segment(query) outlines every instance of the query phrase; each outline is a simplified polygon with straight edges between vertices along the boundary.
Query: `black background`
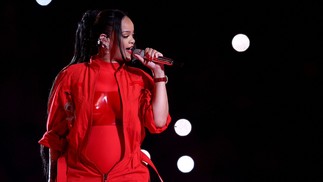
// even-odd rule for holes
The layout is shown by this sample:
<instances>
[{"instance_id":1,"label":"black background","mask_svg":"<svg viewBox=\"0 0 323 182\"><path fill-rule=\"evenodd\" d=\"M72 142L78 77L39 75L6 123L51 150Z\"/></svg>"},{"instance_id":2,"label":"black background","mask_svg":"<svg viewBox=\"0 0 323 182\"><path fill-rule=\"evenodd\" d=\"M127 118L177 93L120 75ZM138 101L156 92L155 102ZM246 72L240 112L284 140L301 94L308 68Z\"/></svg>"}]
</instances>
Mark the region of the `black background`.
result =
<instances>
[{"instance_id":1,"label":"black background","mask_svg":"<svg viewBox=\"0 0 323 182\"><path fill-rule=\"evenodd\" d=\"M148 135L143 146L150 154L165 182L268 182L297 181L315 182L323 180L322 159L322 81L322 7L318 1L282 1L276 3L272 1L192 1L135 1L117 0L98 1L54 0L48 7L43 7L32 1L4 0L1 4L1 21L0 36L1 64L0 88L1 98L0 131L1 143L0 181L29 181L45 181L42 171L38 142L45 130L47 97L53 80L59 70L69 62L72 56L76 25L84 10L92 8L117 8L127 11L135 24L137 46L141 48L153 47L182 65L165 68L170 81L167 84L171 111L173 122L169 129L159 135ZM236 52L231 45L231 39L238 33L245 33L250 38L250 46L246 52ZM177 119L186 118L192 123L192 133L184 137L176 136L173 127ZM180 173L176 167L177 159L183 155L190 155L194 160L195 166L191 173Z\"/></svg>"}]
</instances>

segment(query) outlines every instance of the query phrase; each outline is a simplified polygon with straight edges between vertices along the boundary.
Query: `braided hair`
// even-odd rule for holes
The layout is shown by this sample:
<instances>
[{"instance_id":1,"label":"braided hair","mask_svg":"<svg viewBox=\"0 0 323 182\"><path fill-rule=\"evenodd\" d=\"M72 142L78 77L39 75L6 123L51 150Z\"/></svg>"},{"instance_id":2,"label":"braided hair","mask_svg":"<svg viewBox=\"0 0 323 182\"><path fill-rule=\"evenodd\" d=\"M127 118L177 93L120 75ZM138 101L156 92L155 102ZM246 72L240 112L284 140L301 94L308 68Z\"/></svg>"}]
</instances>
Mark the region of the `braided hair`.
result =
<instances>
[{"instance_id":1,"label":"braided hair","mask_svg":"<svg viewBox=\"0 0 323 182\"><path fill-rule=\"evenodd\" d=\"M83 15L81 20L78 24L75 37L74 54L70 64L73 64L83 62L89 62L90 57L98 53L98 45L99 47L98 40L101 33L105 34L109 37L114 31L117 36L117 41L119 48L121 45L120 37L121 33L121 22L123 17L128 15L126 13L120 10L116 9L107 9L102 11L98 10L87 10ZM122 54L124 59L123 52Z\"/></svg>"}]
</instances>

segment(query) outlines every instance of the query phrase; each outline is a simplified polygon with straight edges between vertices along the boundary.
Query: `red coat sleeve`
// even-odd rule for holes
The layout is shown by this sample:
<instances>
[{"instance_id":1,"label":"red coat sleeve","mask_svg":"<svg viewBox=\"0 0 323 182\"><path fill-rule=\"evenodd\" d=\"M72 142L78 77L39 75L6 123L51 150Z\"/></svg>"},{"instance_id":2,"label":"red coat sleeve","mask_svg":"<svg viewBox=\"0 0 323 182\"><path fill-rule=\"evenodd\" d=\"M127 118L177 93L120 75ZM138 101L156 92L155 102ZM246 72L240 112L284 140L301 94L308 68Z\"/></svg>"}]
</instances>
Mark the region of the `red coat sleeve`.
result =
<instances>
[{"instance_id":1,"label":"red coat sleeve","mask_svg":"<svg viewBox=\"0 0 323 182\"><path fill-rule=\"evenodd\" d=\"M160 133L167 129L171 121L171 117L170 114L168 115L166 123L163 127L156 127L154 120L152 107L151 100L152 95L150 90L149 89L145 89L140 102L141 106L141 110L145 127L147 128L149 132L154 133ZM153 83L152 80L149 80L150 83L152 83L151 85L153 85Z\"/></svg>"},{"instance_id":2,"label":"red coat sleeve","mask_svg":"<svg viewBox=\"0 0 323 182\"><path fill-rule=\"evenodd\" d=\"M74 108L71 95L69 89L68 76L64 70L57 75L53 84L52 89L49 96L48 105L48 110L46 131L42 137L38 142L38 143L55 150L63 152L67 143L66 139L66 135L67 135L70 127L74 118Z\"/></svg>"}]
</instances>

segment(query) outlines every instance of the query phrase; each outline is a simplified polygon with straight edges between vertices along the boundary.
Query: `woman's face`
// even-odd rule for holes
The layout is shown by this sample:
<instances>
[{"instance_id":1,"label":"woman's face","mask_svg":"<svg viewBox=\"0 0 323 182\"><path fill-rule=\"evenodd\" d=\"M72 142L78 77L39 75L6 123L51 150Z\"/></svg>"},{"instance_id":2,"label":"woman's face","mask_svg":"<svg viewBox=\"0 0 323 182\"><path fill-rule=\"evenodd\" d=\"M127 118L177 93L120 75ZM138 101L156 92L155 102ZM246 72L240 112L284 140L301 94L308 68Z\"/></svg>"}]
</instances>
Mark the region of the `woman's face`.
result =
<instances>
[{"instance_id":1,"label":"woman's face","mask_svg":"<svg viewBox=\"0 0 323 182\"><path fill-rule=\"evenodd\" d=\"M121 53L122 51L127 61L130 61L132 58L132 49L134 45L135 41L134 36L134 25L130 18L127 16L126 16L122 19L121 24L121 47L118 46L117 43L116 39L115 39L113 48L114 46L116 49L114 53L115 53L114 60L118 60L122 61L123 59Z\"/></svg>"}]
</instances>

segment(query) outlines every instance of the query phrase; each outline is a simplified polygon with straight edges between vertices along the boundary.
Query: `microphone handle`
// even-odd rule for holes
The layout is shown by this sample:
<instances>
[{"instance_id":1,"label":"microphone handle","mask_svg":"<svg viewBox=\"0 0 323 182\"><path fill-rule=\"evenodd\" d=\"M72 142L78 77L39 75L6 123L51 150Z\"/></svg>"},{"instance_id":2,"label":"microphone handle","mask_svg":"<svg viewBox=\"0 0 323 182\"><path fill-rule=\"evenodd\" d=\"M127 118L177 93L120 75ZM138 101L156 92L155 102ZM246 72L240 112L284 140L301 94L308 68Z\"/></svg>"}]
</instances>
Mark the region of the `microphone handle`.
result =
<instances>
[{"instance_id":1,"label":"microphone handle","mask_svg":"<svg viewBox=\"0 0 323 182\"><path fill-rule=\"evenodd\" d=\"M174 61L172 59L165 57L159 57L152 60L145 57L144 55L144 51L140 49L135 49L133 52L133 54L138 54L146 59L153 62L157 63L171 66L172 64L173 66Z\"/></svg>"},{"instance_id":2,"label":"microphone handle","mask_svg":"<svg viewBox=\"0 0 323 182\"><path fill-rule=\"evenodd\" d=\"M164 57L158 57L158 58L151 60L155 63L156 63L168 65L173 65L173 61L174 62L172 59Z\"/></svg>"}]
</instances>

